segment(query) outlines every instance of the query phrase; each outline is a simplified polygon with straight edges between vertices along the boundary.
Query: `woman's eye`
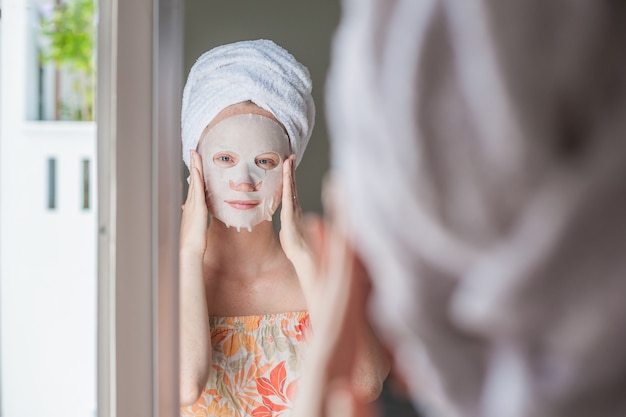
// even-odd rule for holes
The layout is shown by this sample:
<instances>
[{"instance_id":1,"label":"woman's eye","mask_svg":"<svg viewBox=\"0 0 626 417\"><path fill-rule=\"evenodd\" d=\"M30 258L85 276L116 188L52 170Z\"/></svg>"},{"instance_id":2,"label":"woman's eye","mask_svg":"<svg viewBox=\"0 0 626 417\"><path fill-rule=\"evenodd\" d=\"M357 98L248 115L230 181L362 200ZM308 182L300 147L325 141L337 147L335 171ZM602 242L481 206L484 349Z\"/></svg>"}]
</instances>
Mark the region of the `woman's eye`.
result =
<instances>
[{"instance_id":1,"label":"woman's eye","mask_svg":"<svg viewBox=\"0 0 626 417\"><path fill-rule=\"evenodd\" d=\"M260 156L256 158L255 162L257 166L263 169L268 170L274 169L279 163L279 157L277 156L272 155L270 156Z\"/></svg>"},{"instance_id":2,"label":"woman's eye","mask_svg":"<svg viewBox=\"0 0 626 417\"><path fill-rule=\"evenodd\" d=\"M226 154L218 154L213 157L213 161L217 166L222 167L228 167L232 166L236 164L236 160L235 159L232 155Z\"/></svg>"}]
</instances>

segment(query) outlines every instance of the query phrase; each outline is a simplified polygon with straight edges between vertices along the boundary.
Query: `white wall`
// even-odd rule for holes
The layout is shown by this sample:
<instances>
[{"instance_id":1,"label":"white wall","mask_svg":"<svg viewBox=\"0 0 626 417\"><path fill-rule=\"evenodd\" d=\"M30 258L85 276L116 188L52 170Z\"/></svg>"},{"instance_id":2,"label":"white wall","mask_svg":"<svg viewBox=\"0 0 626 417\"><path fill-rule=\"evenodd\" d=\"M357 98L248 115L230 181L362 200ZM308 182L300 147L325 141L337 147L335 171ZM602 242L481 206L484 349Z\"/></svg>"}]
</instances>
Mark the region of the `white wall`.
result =
<instances>
[{"instance_id":1,"label":"white wall","mask_svg":"<svg viewBox=\"0 0 626 417\"><path fill-rule=\"evenodd\" d=\"M95 272L96 206L95 125L90 123L46 122L27 122L25 94L27 90L26 69L26 0L3 0L0 32L0 209L0 414L4 417L33 416L83 417L96 415L96 277ZM56 209L49 209L47 203L47 160L54 157L57 162ZM85 158L90 161L90 209L82 209L82 162Z\"/></svg>"}]
</instances>

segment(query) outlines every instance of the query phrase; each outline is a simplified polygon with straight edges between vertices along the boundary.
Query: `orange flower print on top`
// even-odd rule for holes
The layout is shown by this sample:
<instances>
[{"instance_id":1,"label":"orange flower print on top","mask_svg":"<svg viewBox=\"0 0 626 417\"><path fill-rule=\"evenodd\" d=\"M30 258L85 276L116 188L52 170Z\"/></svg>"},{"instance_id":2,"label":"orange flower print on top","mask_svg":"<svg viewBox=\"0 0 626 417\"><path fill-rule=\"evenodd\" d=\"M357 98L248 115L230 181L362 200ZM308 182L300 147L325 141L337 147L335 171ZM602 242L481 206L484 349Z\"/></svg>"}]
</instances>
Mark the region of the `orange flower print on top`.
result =
<instances>
[{"instance_id":1,"label":"orange flower print on top","mask_svg":"<svg viewBox=\"0 0 626 417\"><path fill-rule=\"evenodd\" d=\"M293 392L297 381L292 381L286 387L287 377L285 366L285 361L278 364L270 373L269 377L262 377L257 379L258 390L262 397L263 401L263 405L253 410L252 415L256 417L274 416L281 415L283 411L290 410L290 406L293 402Z\"/></svg>"},{"instance_id":2,"label":"orange flower print on top","mask_svg":"<svg viewBox=\"0 0 626 417\"><path fill-rule=\"evenodd\" d=\"M234 317L210 317L212 348L212 367L208 382L199 400L192 406L181 408L181 417L288 417L293 406L298 381L302 371L302 360L305 353L307 336L310 331L309 315L305 312L291 312L267 315Z\"/></svg>"},{"instance_id":3,"label":"orange flower print on top","mask_svg":"<svg viewBox=\"0 0 626 417\"><path fill-rule=\"evenodd\" d=\"M299 341L305 341L310 335L311 328L310 323L310 319L309 315L306 315L301 318L296 326L296 339Z\"/></svg>"}]
</instances>

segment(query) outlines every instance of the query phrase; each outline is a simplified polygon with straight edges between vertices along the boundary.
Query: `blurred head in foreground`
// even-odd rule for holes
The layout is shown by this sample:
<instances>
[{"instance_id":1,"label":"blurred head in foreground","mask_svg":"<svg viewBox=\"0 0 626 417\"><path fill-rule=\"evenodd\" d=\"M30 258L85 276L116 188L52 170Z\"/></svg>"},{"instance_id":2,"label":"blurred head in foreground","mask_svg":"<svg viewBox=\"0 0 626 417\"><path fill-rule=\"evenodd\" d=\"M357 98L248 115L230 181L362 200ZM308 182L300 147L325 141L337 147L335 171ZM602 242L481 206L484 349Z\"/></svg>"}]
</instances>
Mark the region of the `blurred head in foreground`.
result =
<instances>
[{"instance_id":1,"label":"blurred head in foreground","mask_svg":"<svg viewBox=\"0 0 626 417\"><path fill-rule=\"evenodd\" d=\"M331 170L340 217L358 257L363 261L373 285L368 317L389 348L416 404L428 404L444 415L501 417L620 415L626 414L626 333L615 329L626 329L626 258L621 253L626 244L626 4L616 1L468 0L457 2L398 0L343 0L343 16L334 41L327 93L331 146Z\"/></svg>"}]
</instances>

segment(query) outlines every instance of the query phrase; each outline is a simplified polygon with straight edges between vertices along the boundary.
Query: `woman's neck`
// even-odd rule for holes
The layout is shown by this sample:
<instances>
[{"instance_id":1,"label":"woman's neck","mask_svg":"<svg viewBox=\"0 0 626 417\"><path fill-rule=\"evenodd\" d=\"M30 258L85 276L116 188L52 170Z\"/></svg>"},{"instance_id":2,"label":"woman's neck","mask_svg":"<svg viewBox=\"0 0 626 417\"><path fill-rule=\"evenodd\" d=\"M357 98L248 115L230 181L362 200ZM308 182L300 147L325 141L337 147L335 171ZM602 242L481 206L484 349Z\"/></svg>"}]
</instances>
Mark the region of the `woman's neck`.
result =
<instances>
[{"instance_id":1,"label":"woman's neck","mask_svg":"<svg viewBox=\"0 0 626 417\"><path fill-rule=\"evenodd\" d=\"M244 227L239 230L233 227L228 227L221 221L212 218L207 231L207 248L205 254L205 265L214 270L231 272L239 276L243 277L257 274L267 268L284 256L277 236L273 229L272 223L265 221L256 226L250 231Z\"/></svg>"}]
</instances>

